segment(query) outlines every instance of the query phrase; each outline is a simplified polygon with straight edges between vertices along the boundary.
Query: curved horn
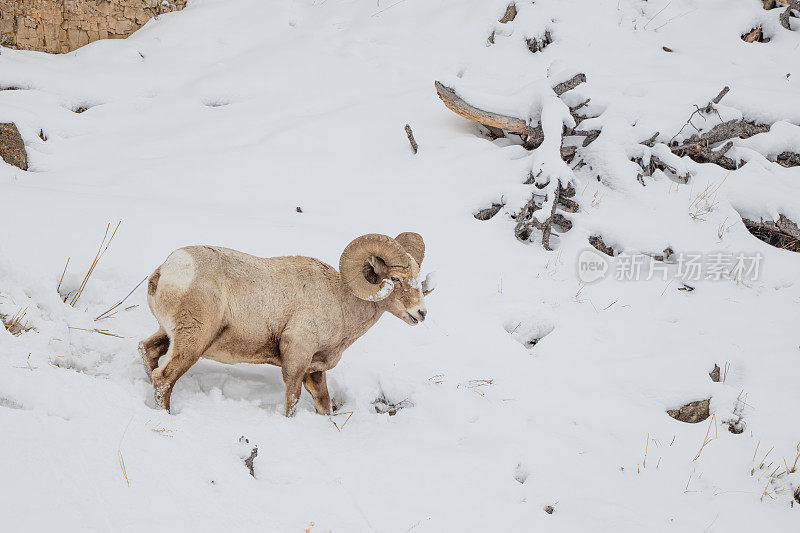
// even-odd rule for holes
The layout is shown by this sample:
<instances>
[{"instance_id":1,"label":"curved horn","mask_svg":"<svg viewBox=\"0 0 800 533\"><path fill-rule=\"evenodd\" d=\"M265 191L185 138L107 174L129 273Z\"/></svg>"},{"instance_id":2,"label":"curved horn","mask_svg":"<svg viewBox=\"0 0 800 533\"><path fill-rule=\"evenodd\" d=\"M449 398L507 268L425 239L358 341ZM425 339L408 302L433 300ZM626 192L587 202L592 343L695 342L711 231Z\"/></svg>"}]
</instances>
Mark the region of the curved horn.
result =
<instances>
[{"instance_id":1,"label":"curved horn","mask_svg":"<svg viewBox=\"0 0 800 533\"><path fill-rule=\"evenodd\" d=\"M410 268L409 255L400 243L388 236L377 234L367 234L353 240L344 250L340 258L339 269L343 281L353 294L360 299L371 301L381 301L392 293L393 283L389 280L381 280L379 284L374 284L367 280L364 274L364 266L370 256L378 257L391 267Z\"/></svg>"},{"instance_id":2,"label":"curved horn","mask_svg":"<svg viewBox=\"0 0 800 533\"><path fill-rule=\"evenodd\" d=\"M411 232L405 232L398 235L395 239L406 251L410 255L414 258L418 265L421 265L425 251L425 244L420 234Z\"/></svg>"}]
</instances>

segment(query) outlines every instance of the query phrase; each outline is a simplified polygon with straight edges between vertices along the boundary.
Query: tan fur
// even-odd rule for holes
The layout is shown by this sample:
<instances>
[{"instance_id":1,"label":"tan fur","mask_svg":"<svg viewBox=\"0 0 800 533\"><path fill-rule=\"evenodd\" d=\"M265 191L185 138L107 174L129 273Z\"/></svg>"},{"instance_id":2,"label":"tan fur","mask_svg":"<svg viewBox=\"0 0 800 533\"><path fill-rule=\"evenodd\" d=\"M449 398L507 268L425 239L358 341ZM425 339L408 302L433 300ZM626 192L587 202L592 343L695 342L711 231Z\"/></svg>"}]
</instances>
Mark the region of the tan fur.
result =
<instances>
[{"instance_id":1,"label":"tan fur","mask_svg":"<svg viewBox=\"0 0 800 533\"><path fill-rule=\"evenodd\" d=\"M338 363L344 350L361 337L387 310L412 325L425 318L424 298L419 288L419 264L410 256L410 269L389 268L378 257L370 260L377 278L393 280L395 290L385 300L374 302L357 299L342 281L336 269L311 257L260 258L230 249L206 246L193 246L176 250L151 276L148 286L148 303L161 328L139 346L146 371L153 384L157 403L169 411L171 391L177 379L201 357L225 363L264 363L281 366L286 389L285 408L287 416L291 416L303 384L314 398L317 412L330 415L331 409L325 374Z\"/></svg>"}]
</instances>

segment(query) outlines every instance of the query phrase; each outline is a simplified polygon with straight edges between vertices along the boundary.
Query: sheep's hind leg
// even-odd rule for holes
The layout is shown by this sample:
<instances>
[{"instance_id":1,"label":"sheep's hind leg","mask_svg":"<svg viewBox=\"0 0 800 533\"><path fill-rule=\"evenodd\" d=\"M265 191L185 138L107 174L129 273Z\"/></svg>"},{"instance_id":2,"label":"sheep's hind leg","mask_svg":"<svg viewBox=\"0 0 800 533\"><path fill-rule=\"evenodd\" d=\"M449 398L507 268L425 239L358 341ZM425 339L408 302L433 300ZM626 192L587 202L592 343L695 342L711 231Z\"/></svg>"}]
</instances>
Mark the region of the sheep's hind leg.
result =
<instances>
[{"instance_id":1,"label":"sheep's hind leg","mask_svg":"<svg viewBox=\"0 0 800 533\"><path fill-rule=\"evenodd\" d=\"M139 350L148 379L152 381L151 373L157 367L159 358L167 352L170 344L169 339L163 328L159 328L157 332L150 337L139 344Z\"/></svg>"},{"instance_id":2,"label":"sheep's hind leg","mask_svg":"<svg viewBox=\"0 0 800 533\"><path fill-rule=\"evenodd\" d=\"M331 415L331 399L328 391L325 371L319 371L306 374L303 381L305 387L315 400L315 407L318 414L327 415Z\"/></svg>"},{"instance_id":3,"label":"sheep's hind leg","mask_svg":"<svg viewBox=\"0 0 800 533\"><path fill-rule=\"evenodd\" d=\"M196 331L185 331L179 330L174 333L168 350L151 374L151 380L153 384L155 399L158 406L170 412L170 404L171 394L176 382L193 364L197 362L209 345L210 341L199 338Z\"/></svg>"}]
</instances>

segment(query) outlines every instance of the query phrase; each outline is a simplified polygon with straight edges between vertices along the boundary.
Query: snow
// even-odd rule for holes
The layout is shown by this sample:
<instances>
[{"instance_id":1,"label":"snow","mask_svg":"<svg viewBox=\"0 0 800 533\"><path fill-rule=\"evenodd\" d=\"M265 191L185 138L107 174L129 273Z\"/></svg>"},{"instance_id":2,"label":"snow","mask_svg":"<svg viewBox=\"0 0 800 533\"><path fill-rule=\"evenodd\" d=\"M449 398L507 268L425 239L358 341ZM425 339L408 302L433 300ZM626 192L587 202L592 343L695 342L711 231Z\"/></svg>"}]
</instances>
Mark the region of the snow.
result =
<instances>
[{"instance_id":1,"label":"snow","mask_svg":"<svg viewBox=\"0 0 800 533\"><path fill-rule=\"evenodd\" d=\"M799 33L779 26L779 9L764 11L757 0L520 1L515 21L499 24L507 0L312 1L194 0L181 12L162 15L126 40L96 42L61 56L1 49L0 85L26 88L0 92L0 122L16 121L28 149L30 172L0 164L0 204L5 223L0 251L0 315L24 314L29 330L16 337L0 329L0 522L4 530L123 531L521 531L792 531L800 512L791 502L800 474L775 475L797 452L799 256L755 239L740 218L800 220L800 170L769 162L784 150L800 151ZM293 419L283 417L283 387L279 368L200 361L179 380L172 397L173 415L156 409L136 344L157 330L141 285L111 318L95 321L176 249L191 244L219 245L266 257L302 253L336 266L343 247L359 234L416 231L425 238L424 272L438 271L440 284L426 300L427 320L415 329L387 314L346 352L327 380L340 416L319 417L305 391ZM617 280L621 257L609 258L606 278L584 285L578 277L578 261L594 234L629 256L646 253L762 254L758 279L685 281L695 289L684 291L677 264L668 265L669 279ZM731 117L775 124L770 132L737 141L727 155L747 162L736 172L673 157L665 143L726 84L732 88L719 105L720 115L696 116L693 123L704 131ZM523 182L537 171L575 183L580 209L552 252L515 240L513 215L538 189ZM477 126L449 112L436 97L433 80L443 81L479 107L544 123L545 144L530 153L512 139L488 140ZM567 108L588 99L583 130L602 129L600 137L578 153L588 166L574 171L559 159L557 141ZM73 309L55 292L67 257L71 260L60 291L65 295L79 286L108 223L123 222ZM639 167L629 159L654 155L692 178L681 185L660 170L638 182ZM664 412L708 397L713 418L695 425L675 421ZM548 88L582 71L588 81L557 99ZM555 42L534 55L524 43L548 29ZM760 23L770 43L744 43L739 36ZM495 202L506 204L494 218L478 222L471 214ZM403 405L395 416L377 413L373 401ZM410 123L421 150L411 153L403 126ZM745 430L733 435L726 422L741 417ZM707 374L718 363L725 382L713 383ZM243 460L258 447L252 478ZM662 132L652 150L639 143ZM696 132L686 126L676 141Z\"/></svg>"},{"instance_id":2,"label":"snow","mask_svg":"<svg viewBox=\"0 0 800 533\"><path fill-rule=\"evenodd\" d=\"M384 299L392 293L394 289L394 283L389 279L384 279L381 284L380 288L376 294L370 296L369 299L371 301L379 301Z\"/></svg>"}]
</instances>

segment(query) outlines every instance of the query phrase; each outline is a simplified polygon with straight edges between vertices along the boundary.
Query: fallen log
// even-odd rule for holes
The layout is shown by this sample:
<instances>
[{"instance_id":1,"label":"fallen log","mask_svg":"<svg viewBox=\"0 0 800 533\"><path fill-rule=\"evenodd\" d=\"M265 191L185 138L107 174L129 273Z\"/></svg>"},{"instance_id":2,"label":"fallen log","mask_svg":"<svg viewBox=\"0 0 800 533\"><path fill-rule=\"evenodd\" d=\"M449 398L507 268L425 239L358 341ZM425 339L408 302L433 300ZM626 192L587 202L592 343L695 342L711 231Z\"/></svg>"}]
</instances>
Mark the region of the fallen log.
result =
<instances>
[{"instance_id":1,"label":"fallen log","mask_svg":"<svg viewBox=\"0 0 800 533\"><path fill-rule=\"evenodd\" d=\"M442 83L436 80L435 85L439 97L448 109L461 116L467 119L485 126L489 126L511 132L523 134L530 134L532 129L525 121L519 118L492 112L478 108L468 103L456 94L455 90L442 84Z\"/></svg>"},{"instance_id":2,"label":"fallen log","mask_svg":"<svg viewBox=\"0 0 800 533\"><path fill-rule=\"evenodd\" d=\"M520 118L496 113L473 106L458 95L454 89L436 81L435 86L439 97L448 109L463 117L488 127L496 128L510 132L526 135L533 139L534 144L538 140L538 146L544 138L541 126L531 126L527 121ZM553 89L558 97L586 81L585 74L579 73L567 81L557 84Z\"/></svg>"},{"instance_id":3,"label":"fallen log","mask_svg":"<svg viewBox=\"0 0 800 533\"><path fill-rule=\"evenodd\" d=\"M773 246L784 249L796 252L800 252L800 229L797 224L782 214L780 214L777 221L767 220L762 219L758 221L743 218L743 222L752 235Z\"/></svg>"},{"instance_id":4,"label":"fallen log","mask_svg":"<svg viewBox=\"0 0 800 533\"><path fill-rule=\"evenodd\" d=\"M769 132L771 126L757 124L743 120L732 120L717 125L707 132L700 135L695 134L682 143L670 146L670 150L679 157L688 156L700 163L708 162L717 164L729 170L734 170L739 167L734 160L725 156L725 153L734 146L730 139L737 138L746 138L761 133ZM728 141L723 147L716 151L712 150L711 146L723 141Z\"/></svg>"}]
</instances>

